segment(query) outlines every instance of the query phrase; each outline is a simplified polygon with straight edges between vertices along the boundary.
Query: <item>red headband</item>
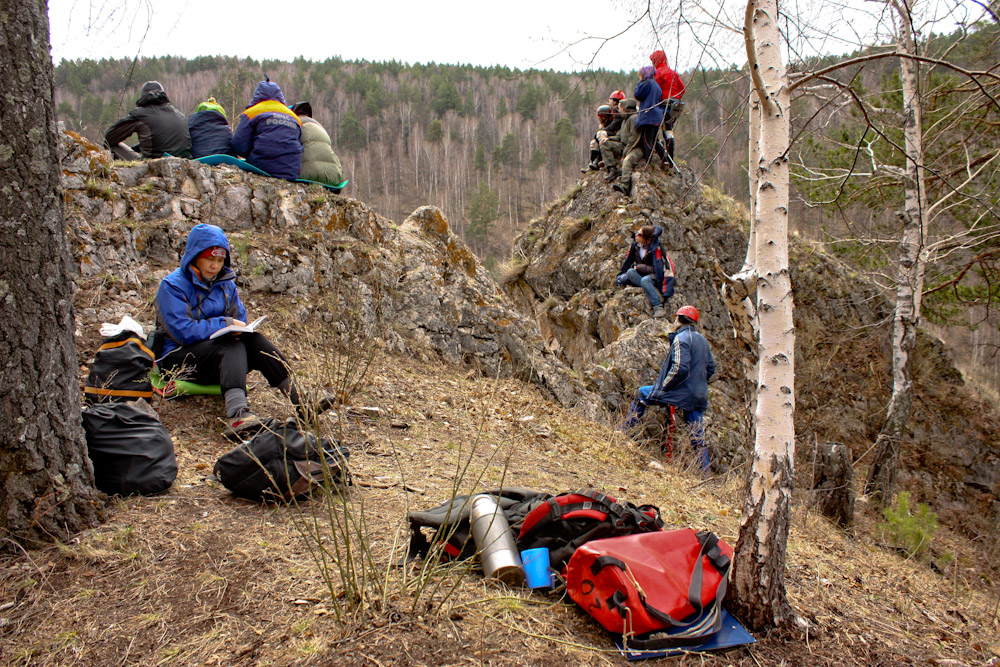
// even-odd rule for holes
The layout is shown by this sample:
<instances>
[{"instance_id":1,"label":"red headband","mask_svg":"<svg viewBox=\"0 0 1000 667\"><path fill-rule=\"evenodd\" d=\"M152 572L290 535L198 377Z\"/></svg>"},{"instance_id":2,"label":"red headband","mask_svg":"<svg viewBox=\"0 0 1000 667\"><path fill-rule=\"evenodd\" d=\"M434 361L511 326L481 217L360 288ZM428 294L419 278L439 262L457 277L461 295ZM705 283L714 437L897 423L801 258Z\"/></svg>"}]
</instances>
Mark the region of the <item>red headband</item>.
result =
<instances>
[{"instance_id":1,"label":"red headband","mask_svg":"<svg viewBox=\"0 0 1000 667\"><path fill-rule=\"evenodd\" d=\"M198 254L198 258L225 257L226 255L226 248L219 246L215 246L213 247L207 248Z\"/></svg>"}]
</instances>

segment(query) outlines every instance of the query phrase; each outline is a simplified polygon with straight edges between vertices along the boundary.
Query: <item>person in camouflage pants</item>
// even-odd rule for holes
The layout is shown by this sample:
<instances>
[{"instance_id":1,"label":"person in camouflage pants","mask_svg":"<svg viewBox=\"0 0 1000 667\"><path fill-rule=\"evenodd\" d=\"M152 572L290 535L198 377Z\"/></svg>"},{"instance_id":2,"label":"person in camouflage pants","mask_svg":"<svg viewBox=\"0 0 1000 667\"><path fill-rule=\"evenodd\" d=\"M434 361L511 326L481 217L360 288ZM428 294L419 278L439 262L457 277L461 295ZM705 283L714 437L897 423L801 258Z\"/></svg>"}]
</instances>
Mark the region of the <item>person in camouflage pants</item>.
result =
<instances>
[{"instance_id":1,"label":"person in camouflage pants","mask_svg":"<svg viewBox=\"0 0 1000 667\"><path fill-rule=\"evenodd\" d=\"M621 181L613 186L615 190L630 196L632 188L632 174L636 167L646 159L642 148L641 133L635 128L636 114L639 105L636 100L630 98L621 102L621 108L625 118L621 128L615 138L609 138L601 147L601 155L609 175L604 179L609 183L620 177Z\"/></svg>"}]
</instances>

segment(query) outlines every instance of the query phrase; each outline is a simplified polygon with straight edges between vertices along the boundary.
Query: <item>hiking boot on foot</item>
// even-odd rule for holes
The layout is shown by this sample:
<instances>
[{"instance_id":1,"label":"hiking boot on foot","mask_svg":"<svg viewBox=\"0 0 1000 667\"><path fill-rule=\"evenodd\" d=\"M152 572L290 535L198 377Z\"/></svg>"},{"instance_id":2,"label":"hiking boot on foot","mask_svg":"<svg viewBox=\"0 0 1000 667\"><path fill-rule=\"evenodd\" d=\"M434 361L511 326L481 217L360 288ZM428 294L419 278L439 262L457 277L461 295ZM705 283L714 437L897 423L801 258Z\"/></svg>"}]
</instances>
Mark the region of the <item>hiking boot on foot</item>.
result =
<instances>
[{"instance_id":1,"label":"hiking boot on foot","mask_svg":"<svg viewBox=\"0 0 1000 667\"><path fill-rule=\"evenodd\" d=\"M631 196L631 188L629 185L628 187L619 182L612 185L612 189L623 194L626 196Z\"/></svg>"},{"instance_id":2,"label":"hiking boot on foot","mask_svg":"<svg viewBox=\"0 0 1000 667\"><path fill-rule=\"evenodd\" d=\"M230 439L250 435L263 427L261 420L248 410L244 410L235 417L227 420L227 427L224 432L224 436Z\"/></svg>"},{"instance_id":3,"label":"hiking boot on foot","mask_svg":"<svg viewBox=\"0 0 1000 667\"><path fill-rule=\"evenodd\" d=\"M665 309L661 306L654 306L652 316L658 319L663 318L666 314Z\"/></svg>"},{"instance_id":4,"label":"hiking boot on foot","mask_svg":"<svg viewBox=\"0 0 1000 667\"><path fill-rule=\"evenodd\" d=\"M613 167L608 170L608 174L604 180L609 183L617 179L621 174L620 170Z\"/></svg>"}]
</instances>

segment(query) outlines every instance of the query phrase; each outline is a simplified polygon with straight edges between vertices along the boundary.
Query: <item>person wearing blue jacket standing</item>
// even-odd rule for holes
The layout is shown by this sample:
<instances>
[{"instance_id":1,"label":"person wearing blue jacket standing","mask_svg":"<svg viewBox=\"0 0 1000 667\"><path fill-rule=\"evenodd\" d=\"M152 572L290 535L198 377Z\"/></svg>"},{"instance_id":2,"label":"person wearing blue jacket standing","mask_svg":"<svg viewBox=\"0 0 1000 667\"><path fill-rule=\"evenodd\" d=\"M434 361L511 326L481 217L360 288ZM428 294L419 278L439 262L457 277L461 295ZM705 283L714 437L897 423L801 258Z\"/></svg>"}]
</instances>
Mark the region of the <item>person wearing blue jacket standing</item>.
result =
<instances>
[{"instance_id":1,"label":"person wearing blue jacket standing","mask_svg":"<svg viewBox=\"0 0 1000 667\"><path fill-rule=\"evenodd\" d=\"M639 387L621 430L633 429L639 422L649 404L670 407L670 431L673 431L674 408L682 410L684 419L690 430L691 443L699 457L702 469L707 472L710 466L710 459L704 436L703 415L708 406L708 382L715 371L715 363L707 339L694 328L700 318L695 306L685 305L678 309L674 323L675 331L669 335L670 345L667 357L654 384Z\"/></svg>"},{"instance_id":2,"label":"person wearing blue jacket standing","mask_svg":"<svg viewBox=\"0 0 1000 667\"><path fill-rule=\"evenodd\" d=\"M636 122L636 127L641 133L644 156L648 161L654 150L663 151L662 147L657 145L657 135L664 118L664 108L662 104L662 91L655 78L655 67L648 65L640 69L640 79L634 90L634 96L639 102L639 112Z\"/></svg>"},{"instance_id":3,"label":"person wearing blue jacket standing","mask_svg":"<svg viewBox=\"0 0 1000 667\"><path fill-rule=\"evenodd\" d=\"M247 158L247 162L274 177L292 180L299 178L302 160L301 122L286 104L280 86L267 80L258 83L250 104L238 119L232 142L232 147L236 155Z\"/></svg>"},{"instance_id":4,"label":"person wearing blue jacket standing","mask_svg":"<svg viewBox=\"0 0 1000 667\"><path fill-rule=\"evenodd\" d=\"M157 331L164 342L157 363L162 372L201 384L220 384L227 414L227 436L249 432L260 428L261 422L250 409L247 402L246 377L250 370L259 370L270 385L285 393L303 418L310 418L330 405L326 398L314 412L305 405L290 375L285 357L265 335L254 332L228 333L213 339L212 334L230 325L244 326L248 316L235 284L236 274L231 265L230 245L222 229L211 224L196 224L190 232L180 266L161 281L156 297Z\"/></svg>"}]
</instances>

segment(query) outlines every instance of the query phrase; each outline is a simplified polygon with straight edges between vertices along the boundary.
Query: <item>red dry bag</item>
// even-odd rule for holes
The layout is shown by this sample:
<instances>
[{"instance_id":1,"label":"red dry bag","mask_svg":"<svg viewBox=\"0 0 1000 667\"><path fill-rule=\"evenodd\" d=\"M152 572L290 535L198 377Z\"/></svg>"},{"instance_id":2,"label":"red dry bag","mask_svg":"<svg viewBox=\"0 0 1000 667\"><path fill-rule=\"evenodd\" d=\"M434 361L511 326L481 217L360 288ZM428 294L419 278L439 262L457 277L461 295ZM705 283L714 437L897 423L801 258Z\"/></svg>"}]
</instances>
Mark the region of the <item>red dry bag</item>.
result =
<instances>
[{"instance_id":1,"label":"red dry bag","mask_svg":"<svg viewBox=\"0 0 1000 667\"><path fill-rule=\"evenodd\" d=\"M571 597L609 631L627 636L630 646L637 644L631 639L658 632L670 631L659 646L701 644L721 629L721 609L733 552L732 548L712 533L681 529L608 538L588 542L577 549L567 565L567 591Z\"/></svg>"}]
</instances>

